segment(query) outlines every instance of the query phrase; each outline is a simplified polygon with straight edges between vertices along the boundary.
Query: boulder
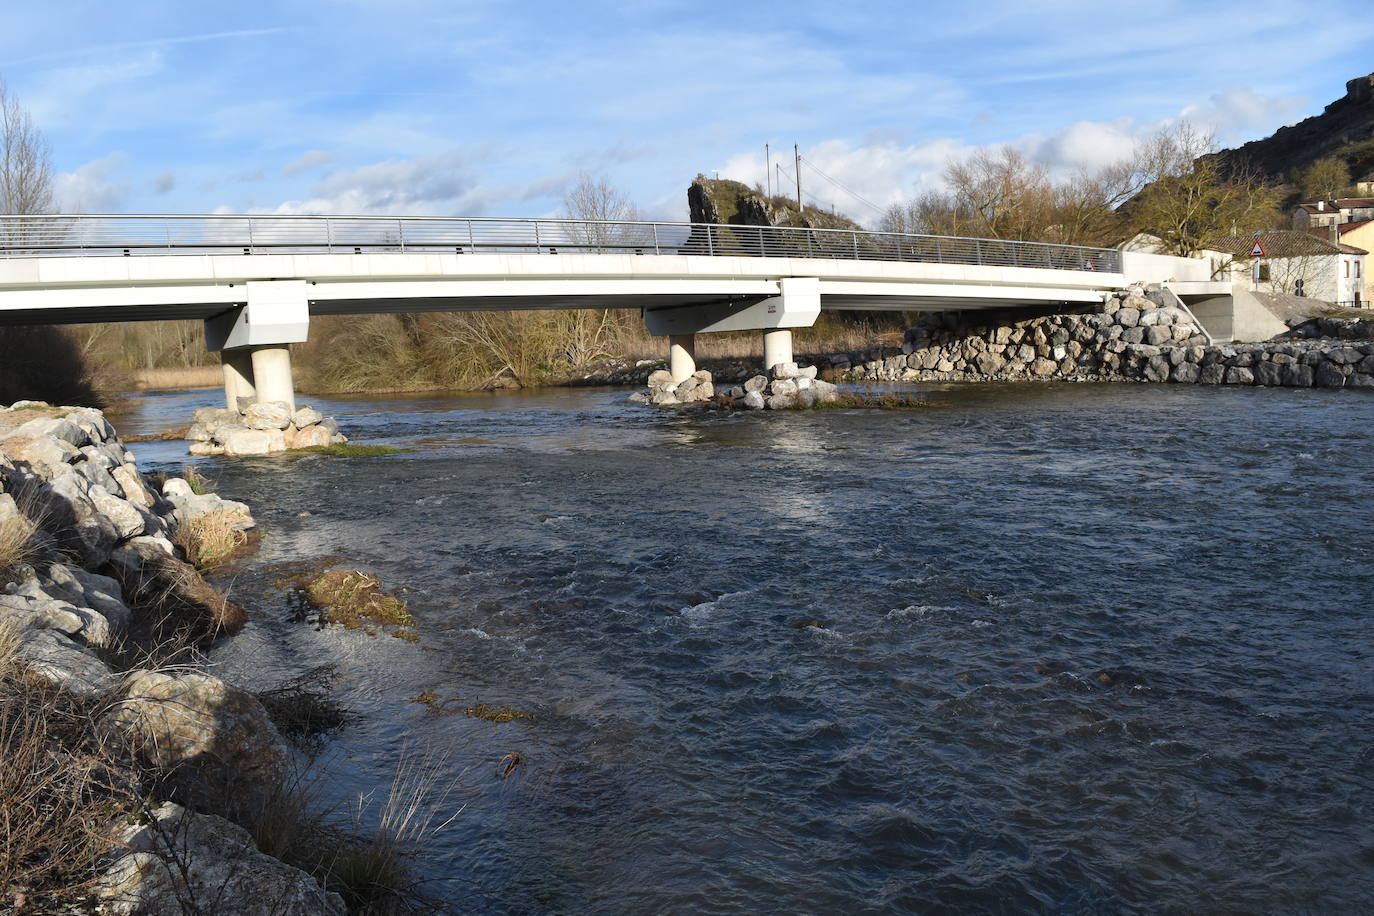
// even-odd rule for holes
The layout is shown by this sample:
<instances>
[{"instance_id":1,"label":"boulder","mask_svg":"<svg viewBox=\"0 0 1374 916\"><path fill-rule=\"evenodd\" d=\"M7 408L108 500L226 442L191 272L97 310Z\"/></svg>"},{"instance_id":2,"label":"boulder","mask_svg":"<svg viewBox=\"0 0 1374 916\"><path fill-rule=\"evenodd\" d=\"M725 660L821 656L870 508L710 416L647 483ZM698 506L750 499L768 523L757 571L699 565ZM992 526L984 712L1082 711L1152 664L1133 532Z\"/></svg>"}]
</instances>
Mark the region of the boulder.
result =
<instances>
[{"instance_id":1,"label":"boulder","mask_svg":"<svg viewBox=\"0 0 1374 916\"><path fill-rule=\"evenodd\" d=\"M248 429L249 428L241 423L228 423L214 429L212 433L212 441L217 444L223 446L227 444L227 440L237 433Z\"/></svg>"},{"instance_id":2,"label":"boulder","mask_svg":"<svg viewBox=\"0 0 1374 916\"><path fill-rule=\"evenodd\" d=\"M1131 307L1123 307L1115 312L1114 317L1116 324L1125 328L1129 328L1137 326L1141 313L1138 309Z\"/></svg>"},{"instance_id":3,"label":"boulder","mask_svg":"<svg viewBox=\"0 0 1374 916\"><path fill-rule=\"evenodd\" d=\"M650 403L657 406L666 406L681 403L673 391L666 388L655 388L650 398Z\"/></svg>"},{"instance_id":4,"label":"boulder","mask_svg":"<svg viewBox=\"0 0 1374 916\"><path fill-rule=\"evenodd\" d=\"M255 402L248 407L244 415L244 423L249 429L258 430L282 430L291 422L292 412L288 403L281 401Z\"/></svg>"},{"instance_id":5,"label":"boulder","mask_svg":"<svg viewBox=\"0 0 1374 916\"><path fill-rule=\"evenodd\" d=\"M1195 383L1199 380L1200 368L1196 363L1188 362L1183 362L1173 367L1169 377L1172 382L1190 384Z\"/></svg>"},{"instance_id":6,"label":"boulder","mask_svg":"<svg viewBox=\"0 0 1374 916\"><path fill-rule=\"evenodd\" d=\"M167 673L140 669L127 676L120 700L101 720L102 731L130 754L163 772L178 798L200 809L237 815L259 813L287 775L291 754L258 699L208 674L186 671Z\"/></svg>"},{"instance_id":7,"label":"boulder","mask_svg":"<svg viewBox=\"0 0 1374 916\"><path fill-rule=\"evenodd\" d=\"M1254 383L1254 375L1250 368L1242 366L1233 366L1227 368L1224 380L1227 385L1249 385Z\"/></svg>"},{"instance_id":8,"label":"boulder","mask_svg":"<svg viewBox=\"0 0 1374 916\"><path fill-rule=\"evenodd\" d=\"M1215 385L1221 384L1225 378L1227 369L1222 363L1212 363L1201 367L1198 378L1198 384Z\"/></svg>"},{"instance_id":9,"label":"boulder","mask_svg":"<svg viewBox=\"0 0 1374 916\"><path fill-rule=\"evenodd\" d=\"M1048 359L1042 358L1037 358L1030 366L1030 373L1038 377L1047 378L1053 375L1057 370L1057 364Z\"/></svg>"},{"instance_id":10,"label":"boulder","mask_svg":"<svg viewBox=\"0 0 1374 916\"><path fill-rule=\"evenodd\" d=\"M98 611L116 631L122 631L128 626L132 613L124 601L122 590L117 580L85 570L80 567L54 563L49 567L45 577L45 588L48 592L64 599L73 604L81 605Z\"/></svg>"},{"instance_id":11,"label":"boulder","mask_svg":"<svg viewBox=\"0 0 1374 916\"><path fill-rule=\"evenodd\" d=\"M770 381L765 375L755 375L747 380L743 386L746 392L761 392L766 390Z\"/></svg>"},{"instance_id":12,"label":"boulder","mask_svg":"<svg viewBox=\"0 0 1374 916\"><path fill-rule=\"evenodd\" d=\"M766 404L763 394L758 390L748 390L742 398L742 405L746 408L756 410L761 410L765 408Z\"/></svg>"},{"instance_id":13,"label":"boulder","mask_svg":"<svg viewBox=\"0 0 1374 916\"><path fill-rule=\"evenodd\" d=\"M291 424L298 429L302 429L317 424L323 420L323 415L320 411L308 406L302 406L291 414Z\"/></svg>"},{"instance_id":14,"label":"boulder","mask_svg":"<svg viewBox=\"0 0 1374 916\"><path fill-rule=\"evenodd\" d=\"M1340 388L1345 386L1345 376L1338 365L1331 362L1323 361L1316 367L1314 375L1314 383L1315 387L1332 388Z\"/></svg>"},{"instance_id":15,"label":"boulder","mask_svg":"<svg viewBox=\"0 0 1374 916\"><path fill-rule=\"evenodd\" d=\"M1001 371L1005 364L1005 359L989 351L985 351L977 355L973 362L977 371L984 375L991 376Z\"/></svg>"},{"instance_id":16,"label":"boulder","mask_svg":"<svg viewBox=\"0 0 1374 916\"><path fill-rule=\"evenodd\" d=\"M224 441L225 454L232 456L259 456L269 454L273 441L265 430L243 428L230 433Z\"/></svg>"},{"instance_id":17,"label":"boulder","mask_svg":"<svg viewBox=\"0 0 1374 916\"><path fill-rule=\"evenodd\" d=\"M32 628L25 632L14 651L15 660L32 676L49 685L83 698L98 698L110 693L119 683L119 679L92 650L78 644L65 634L53 629Z\"/></svg>"},{"instance_id":18,"label":"boulder","mask_svg":"<svg viewBox=\"0 0 1374 916\"><path fill-rule=\"evenodd\" d=\"M1157 324L1145 328L1145 342L1151 345L1159 346L1172 340L1172 328L1162 325Z\"/></svg>"},{"instance_id":19,"label":"boulder","mask_svg":"<svg viewBox=\"0 0 1374 916\"><path fill-rule=\"evenodd\" d=\"M80 475L71 474L60 477L42 490L42 494L49 510L44 527L58 536L80 555L83 567L97 568L107 561L111 551L122 537L114 522L97 508L91 496L92 486Z\"/></svg>"},{"instance_id":20,"label":"boulder","mask_svg":"<svg viewBox=\"0 0 1374 916\"><path fill-rule=\"evenodd\" d=\"M797 363L793 362L783 362L769 368L769 373L773 379L778 380L790 379L795 378L799 371Z\"/></svg>"},{"instance_id":21,"label":"boulder","mask_svg":"<svg viewBox=\"0 0 1374 916\"><path fill-rule=\"evenodd\" d=\"M659 369L649 374L647 382L648 387L652 388L666 386L672 384L672 377L670 371L663 369Z\"/></svg>"},{"instance_id":22,"label":"boulder","mask_svg":"<svg viewBox=\"0 0 1374 916\"><path fill-rule=\"evenodd\" d=\"M785 396L789 397L796 394L799 389L797 384L791 377L774 380L770 386L771 394L775 396Z\"/></svg>"},{"instance_id":23,"label":"boulder","mask_svg":"<svg viewBox=\"0 0 1374 916\"><path fill-rule=\"evenodd\" d=\"M790 409L796 406L796 398L794 394L774 394L767 398L766 403L767 408L771 410L779 410Z\"/></svg>"},{"instance_id":24,"label":"boulder","mask_svg":"<svg viewBox=\"0 0 1374 916\"><path fill-rule=\"evenodd\" d=\"M1283 385L1283 366L1269 361L1261 361L1253 367L1254 380L1257 385L1274 387Z\"/></svg>"},{"instance_id":25,"label":"boulder","mask_svg":"<svg viewBox=\"0 0 1374 916\"><path fill-rule=\"evenodd\" d=\"M95 882L93 892L102 912L118 916L155 916L159 914L214 913L220 916L344 916L346 909L339 895L324 891L310 875L258 851L250 834L232 822L214 815L194 812L172 802L163 803L146 818L118 819L112 827L111 840L119 852Z\"/></svg>"},{"instance_id":26,"label":"boulder","mask_svg":"<svg viewBox=\"0 0 1374 916\"><path fill-rule=\"evenodd\" d=\"M291 447L301 449L329 446L331 437L329 432L323 425L313 425L301 429L297 432ZM641 392L634 396L642 399L636 402L648 404L649 400L647 395Z\"/></svg>"},{"instance_id":27,"label":"boulder","mask_svg":"<svg viewBox=\"0 0 1374 916\"><path fill-rule=\"evenodd\" d=\"M123 498L133 505L144 509L151 509L156 502L155 498L139 473L135 465L129 464L122 464L111 471L111 475L119 486L119 492Z\"/></svg>"}]
</instances>

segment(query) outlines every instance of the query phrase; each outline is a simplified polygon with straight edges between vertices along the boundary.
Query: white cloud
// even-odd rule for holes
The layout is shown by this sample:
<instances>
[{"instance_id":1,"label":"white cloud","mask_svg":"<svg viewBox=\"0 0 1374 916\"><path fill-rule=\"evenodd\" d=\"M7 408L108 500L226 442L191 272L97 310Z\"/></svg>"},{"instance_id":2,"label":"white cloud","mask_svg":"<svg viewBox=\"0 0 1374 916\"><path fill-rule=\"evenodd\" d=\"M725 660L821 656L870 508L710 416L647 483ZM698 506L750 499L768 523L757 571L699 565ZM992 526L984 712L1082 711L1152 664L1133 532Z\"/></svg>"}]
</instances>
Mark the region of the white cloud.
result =
<instances>
[{"instance_id":1,"label":"white cloud","mask_svg":"<svg viewBox=\"0 0 1374 916\"><path fill-rule=\"evenodd\" d=\"M282 166L281 171L282 176L292 176L322 167L332 162L335 157L333 153L323 150L313 149L305 152L295 159Z\"/></svg>"},{"instance_id":2,"label":"white cloud","mask_svg":"<svg viewBox=\"0 0 1374 916\"><path fill-rule=\"evenodd\" d=\"M332 172L312 188L310 199L286 201L274 210L283 213L369 214L432 214L444 211L451 212L453 205L474 188L476 182L468 167L466 156L457 150L444 154L406 159L391 159L356 168Z\"/></svg>"},{"instance_id":3,"label":"white cloud","mask_svg":"<svg viewBox=\"0 0 1374 916\"><path fill-rule=\"evenodd\" d=\"M174 174L169 170L165 170L157 175L152 179L151 186L153 193L161 195L169 192L174 189L176 184Z\"/></svg>"},{"instance_id":4,"label":"white cloud","mask_svg":"<svg viewBox=\"0 0 1374 916\"><path fill-rule=\"evenodd\" d=\"M107 213L116 212L128 195L130 188L128 183L112 180L112 175L126 166L128 157L123 152L116 152L99 159L89 162L73 171L56 175L54 179L54 190L58 205L64 212Z\"/></svg>"}]
</instances>

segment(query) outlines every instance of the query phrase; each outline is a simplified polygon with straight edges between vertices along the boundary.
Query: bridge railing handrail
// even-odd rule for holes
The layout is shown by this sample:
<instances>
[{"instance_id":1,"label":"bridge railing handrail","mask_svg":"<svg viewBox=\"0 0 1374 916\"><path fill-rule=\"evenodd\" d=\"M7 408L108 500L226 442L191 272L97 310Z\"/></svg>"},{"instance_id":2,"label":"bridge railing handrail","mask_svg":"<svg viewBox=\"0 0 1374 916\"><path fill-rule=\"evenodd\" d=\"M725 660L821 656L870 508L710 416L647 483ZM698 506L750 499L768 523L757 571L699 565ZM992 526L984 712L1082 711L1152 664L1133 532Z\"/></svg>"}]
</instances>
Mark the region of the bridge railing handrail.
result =
<instances>
[{"instance_id":1,"label":"bridge railing handrail","mask_svg":"<svg viewBox=\"0 0 1374 916\"><path fill-rule=\"evenodd\" d=\"M87 255L131 256L156 253L228 253L249 255L274 253L481 252L593 254L689 254L711 256L788 257L941 263L1121 272L1121 256L1118 250L1060 244L860 230L641 221L597 221L569 219L407 216L356 216L224 214L200 215L45 214L41 215L0 215L0 258Z\"/></svg>"}]
</instances>

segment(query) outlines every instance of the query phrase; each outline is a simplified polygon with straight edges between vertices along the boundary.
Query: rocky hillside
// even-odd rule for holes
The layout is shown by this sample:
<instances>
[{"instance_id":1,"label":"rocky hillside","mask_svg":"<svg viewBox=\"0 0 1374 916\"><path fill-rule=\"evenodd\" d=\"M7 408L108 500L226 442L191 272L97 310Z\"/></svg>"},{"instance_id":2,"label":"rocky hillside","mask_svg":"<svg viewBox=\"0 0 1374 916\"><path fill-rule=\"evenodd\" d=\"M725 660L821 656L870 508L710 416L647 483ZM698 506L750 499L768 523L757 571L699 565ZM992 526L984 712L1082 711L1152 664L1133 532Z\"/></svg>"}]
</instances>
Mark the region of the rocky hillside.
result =
<instances>
[{"instance_id":1,"label":"rocky hillside","mask_svg":"<svg viewBox=\"0 0 1374 916\"><path fill-rule=\"evenodd\" d=\"M726 179L709 179L699 174L688 189L688 197L691 223L701 223L758 226L773 226L824 229L863 229L856 222L844 216L810 208L802 212L795 200L781 196L770 197L740 182Z\"/></svg>"},{"instance_id":2,"label":"rocky hillside","mask_svg":"<svg viewBox=\"0 0 1374 916\"><path fill-rule=\"evenodd\" d=\"M1248 163L1273 180L1284 181L1296 170L1301 170L1320 158L1334 156L1345 159L1356 177L1374 171L1374 73L1348 82L1346 95L1327 106L1322 114L1305 119L1297 124L1281 128L1270 137L1245 144L1236 149L1222 151L1217 155L1228 164Z\"/></svg>"}]
</instances>

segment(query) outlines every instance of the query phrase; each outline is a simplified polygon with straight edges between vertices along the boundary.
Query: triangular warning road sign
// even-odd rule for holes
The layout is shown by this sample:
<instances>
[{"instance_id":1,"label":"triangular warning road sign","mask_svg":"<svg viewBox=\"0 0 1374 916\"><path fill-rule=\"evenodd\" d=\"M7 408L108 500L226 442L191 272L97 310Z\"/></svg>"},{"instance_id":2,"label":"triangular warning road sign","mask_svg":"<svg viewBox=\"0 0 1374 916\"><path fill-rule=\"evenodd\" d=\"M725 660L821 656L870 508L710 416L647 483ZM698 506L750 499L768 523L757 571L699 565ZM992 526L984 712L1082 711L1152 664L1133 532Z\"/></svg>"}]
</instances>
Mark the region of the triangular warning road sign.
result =
<instances>
[{"instance_id":1,"label":"triangular warning road sign","mask_svg":"<svg viewBox=\"0 0 1374 916\"><path fill-rule=\"evenodd\" d=\"M1250 254L1253 257L1266 257L1266 253L1258 237L1255 241Z\"/></svg>"}]
</instances>

